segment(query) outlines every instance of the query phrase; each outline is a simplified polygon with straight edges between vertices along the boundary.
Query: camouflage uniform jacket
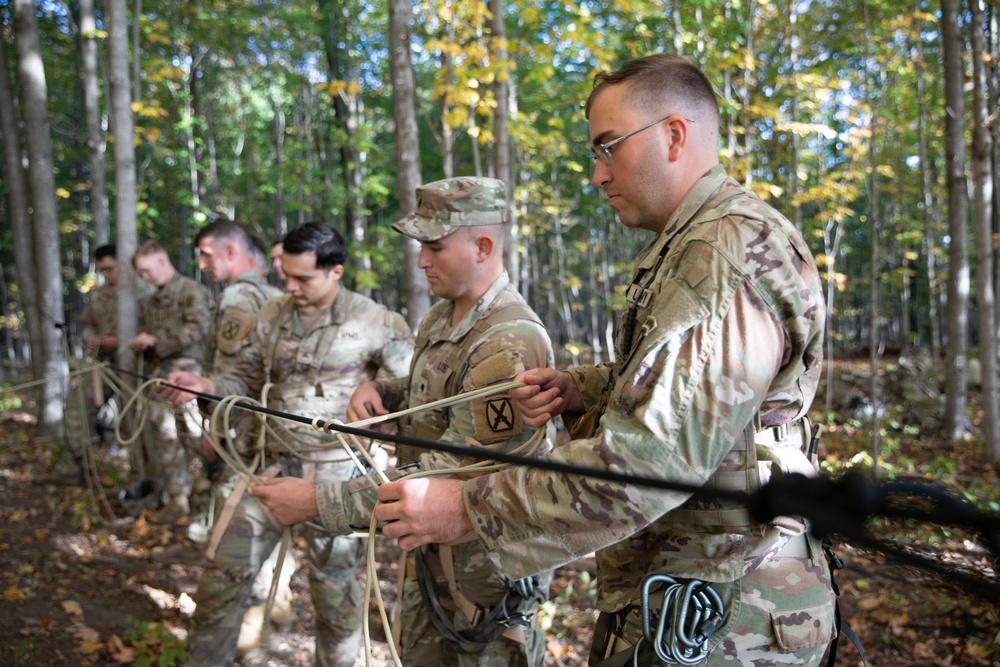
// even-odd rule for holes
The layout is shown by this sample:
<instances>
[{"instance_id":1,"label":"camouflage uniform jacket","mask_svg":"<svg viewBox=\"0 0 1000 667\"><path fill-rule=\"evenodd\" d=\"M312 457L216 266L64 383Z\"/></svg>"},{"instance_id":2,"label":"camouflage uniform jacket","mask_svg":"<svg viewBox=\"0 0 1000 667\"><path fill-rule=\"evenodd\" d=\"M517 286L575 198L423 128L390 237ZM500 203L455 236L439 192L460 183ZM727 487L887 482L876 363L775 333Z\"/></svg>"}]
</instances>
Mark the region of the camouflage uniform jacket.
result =
<instances>
[{"instance_id":1,"label":"camouflage uniform jacket","mask_svg":"<svg viewBox=\"0 0 1000 667\"><path fill-rule=\"evenodd\" d=\"M577 465L702 485L716 473L747 426L759 418L765 427L786 423L804 414L814 397L820 373L825 310L817 267L800 234L789 222L726 175L721 165L700 178L659 234L638 256L628 302L636 305L631 346L626 349L627 314L618 325L615 364L579 369L573 373L586 403L595 403L605 391L609 394L597 434L558 447L549 458ZM655 572L720 582L737 580L753 557L775 540L774 530L738 532L699 531L672 520L670 512L690 500L687 494L593 481L585 478L522 467L468 481L465 487L465 505L474 528L503 570L520 576L554 566L598 549L599 609L612 613L637 599L643 576Z\"/></svg>"},{"instance_id":2,"label":"camouflage uniform jacket","mask_svg":"<svg viewBox=\"0 0 1000 667\"><path fill-rule=\"evenodd\" d=\"M404 318L367 298L341 287L336 299L324 318L309 331L304 330L292 297L284 295L269 300L261 308L247 344L243 347L232 373L212 376L219 395L241 395L259 398L266 382L274 383L267 393L268 408L310 417L343 419L351 396L355 388L364 381L405 375L412 355L412 338ZM281 420L280 426L313 447L337 447L336 438L305 425Z\"/></svg>"},{"instance_id":3,"label":"camouflage uniform jacket","mask_svg":"<svg viewBox=\"0 0 1000 667\"><path fill-rule=\"evenodd\" d=\"M204 355L205 338L208 332L214 301L206 288L188 277L176 272L170 281L155 291L142 307L139 329L154 336L156 342L149 355L154 366L153 373L165 373L175 369L198 371ZM182 368L173 362L182 364Z\"/></svg>"},{"instance_id":4,"label":"camouflage uniform jacket","mask_svg":"<svg viewBox=\"0 0 1000 667\"><path fill-rule=\"evenodd\" d=\"M240 350L250 342L250 334L261 306L269 299L281 295L281 291L267 284L259 275L255 269L239 275L223 289L218 300L215 317L207 340L204 366L207 374L224 375L230 373L236 364Z\"/></svg>"},{"instance_id":5,"label":"camouflage uniform jacket","mask_svg":"<svg viewBox=\"0 0 1000 667\"><path fill-rule=\"evenodd\" d=\"M111 336L117 336L118 316L118 309L117 286L105 284L91 290L88 301L83 310L80 317L83 339L94 337L100 339ZM135 293L140 305L140 311L153 290L151 285L140 279L135 281L136 287ZM115 351L101 349L97 353L97 358L102 361L114 361Z\"/></svg>"},{"instance_id":6,"label":"camouflage uniform jacket","mask_svg":"<svg viewBox=\"0 0 1000 667\"><path fill-rule=\"evenodd\" d=\"M525 310L534 316L504 272L465 317L454 326L450 323L455 304L450 301L438 301L422 320L409 377L382 383L383 402L388 409L410 408L487 386L512 380L523 369L553 365L553 354L548 334L537 320L524 318ZM533 431L525 426L508 397L500 394L454 405L442 410L415 413L401 428L402 434L454 443L510 451L525 442ZM317 500L324 525L336 534L349 534L357 528L367 529L375 499L365 480L359 479L348 485L333 484L317 488ZM462 461L450 454L422 450L418 453L421 470L435 470L458 467L473 461ZM504 306L522 306L512 320L496 321L494 314L502 315ZM476 325L484 321L490 326L480 332ZM545 452L552 438L548 437L540 452ZM396 449L402 459L410 456Z\"/></svg>"}]
</instances>

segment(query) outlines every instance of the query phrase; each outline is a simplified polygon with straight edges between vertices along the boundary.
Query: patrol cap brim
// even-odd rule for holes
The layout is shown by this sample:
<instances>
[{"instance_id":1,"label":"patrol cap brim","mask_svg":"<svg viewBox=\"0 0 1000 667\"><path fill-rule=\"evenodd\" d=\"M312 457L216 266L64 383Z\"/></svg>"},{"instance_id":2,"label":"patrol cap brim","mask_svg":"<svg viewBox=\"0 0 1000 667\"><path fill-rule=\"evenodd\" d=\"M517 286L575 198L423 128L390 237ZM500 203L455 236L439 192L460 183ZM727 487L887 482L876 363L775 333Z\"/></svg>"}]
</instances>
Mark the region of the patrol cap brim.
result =
<instances>
[{"instance_id":1,"label":"patrol cap brim","mask_svg":"<svg viewBox=\"0 0 1000 667\"><path fill-rule=\"evenodd\" d=\"M411 215L392 224L394 230L418 241L425 242L435 241L444 238L460 228L460 226L437 221L418 215Z\"/></svg>"}]
</instances>

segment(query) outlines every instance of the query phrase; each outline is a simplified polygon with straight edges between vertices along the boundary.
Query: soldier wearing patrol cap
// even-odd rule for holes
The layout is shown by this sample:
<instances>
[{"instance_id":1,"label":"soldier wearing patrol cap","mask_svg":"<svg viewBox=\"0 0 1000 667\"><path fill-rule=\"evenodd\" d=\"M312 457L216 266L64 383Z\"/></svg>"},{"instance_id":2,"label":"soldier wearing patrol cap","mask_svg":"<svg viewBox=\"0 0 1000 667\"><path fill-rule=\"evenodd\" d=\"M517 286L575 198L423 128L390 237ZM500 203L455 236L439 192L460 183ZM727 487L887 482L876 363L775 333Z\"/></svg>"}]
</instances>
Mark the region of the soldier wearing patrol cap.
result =
<instances>
[{"instance_id":1,"label":"soldier wearing patrol cap","mask_svg":"<svg viewBox=\"0 0 1000 667\"><path fill-rule=\"evenodd\" d=\"M727 175L718 158L719 104L710 81L691 61L677 55L659 54L627 62L618 72L600 74L586 104L593 164L592 184L605 192L622 225L653 233L637 259L616 335L613 364L527 371L518 377L526 386L511 390L526 423L539 424L560 413L570 425L573 439L554 450L548 460L642 477L667 479L716 490L754 492L774 474L810 471L808 410L820 379L825 309L818 270L804 238L788 220ZM594 635L590 665L819 665L835 631L834 594L823 550L802 517L784 516L761 522L742 501L653 489L637 484L602 483L576 475L518 466L461 483L453 480L406 480L381 486L375 516L403 550L452 539L473 529L495 563L518 576L562 564L596 549L600 619ZM704 613L696 630L685 622Z\"/></svg>"},{"instance_id":2,"label":"soldier wearing patrol cap","mask_svg":"<svg viewBox=\"0 0 1000 667\"><path fill-rule=\"evenodd\" d=\"M451 178L418 187L416 213L393 224L394 229L421 242L419 261L435 296L441 297L421 322L409 378L361 384L352 397L347 414L349 422L420 405L510 380L524 368L553 365L552 345L540 321L511 284L501 262L506 219L504 182L489 178ZM401 566L403 579L394 630L402 661L407 667L453 665L485 667L517 665L542 666L545 638L533 615L547 595L550 572L515 582L489 561L478 540L459 540L409 553ZM449 407L417 412L401 420L400 431L407 435L510 452L524 444L534 430L525 426L508 394L500 393ZM300 480L276 480L253 490L284 524L320 516L328 529L343 534L368 525L376 495L363 479L344 484L309 486L299 495ZM471 463L447 454L397 446L397 465L401 472L455 469ZM540 452L548 451L552 433L547 431ZM453 476L466 479L476 474L457 472ZM305 496L310 502L295 502Z\"/></svg>"}]
</instances>

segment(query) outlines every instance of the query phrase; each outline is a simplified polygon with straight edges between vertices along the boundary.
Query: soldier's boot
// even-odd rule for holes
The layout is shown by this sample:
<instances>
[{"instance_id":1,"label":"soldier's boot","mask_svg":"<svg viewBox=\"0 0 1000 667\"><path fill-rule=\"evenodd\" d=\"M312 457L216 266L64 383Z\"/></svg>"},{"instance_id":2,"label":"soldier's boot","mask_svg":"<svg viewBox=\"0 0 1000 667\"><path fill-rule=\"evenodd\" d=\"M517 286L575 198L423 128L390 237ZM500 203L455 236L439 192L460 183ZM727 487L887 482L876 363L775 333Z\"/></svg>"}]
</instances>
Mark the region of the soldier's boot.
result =
<instances>
[{"instance_id":1,"label":"soldier's boot","mask_svg":"<svg viewBox=\"0 0 1000 667\"><path fill-rule=\"evenodd\" d=\"M264 605L254 605L247 608L244 613L236 650L238 655L253 652L259 648L263 632L264 609Z\"/></svg>"},{"instance_id":2,"label":"soldier's boot","mask_svg":"<svg viewBox=\"0 0 1000 667\"><path fill-rule=\"evenodd\" d=\"M167 524L174 523L190 514L190 506L187 496L181 495L177 495L171 497L166 505L155 512L150 516L150 522L157 524Z\"/></svg>"}]
</instances>

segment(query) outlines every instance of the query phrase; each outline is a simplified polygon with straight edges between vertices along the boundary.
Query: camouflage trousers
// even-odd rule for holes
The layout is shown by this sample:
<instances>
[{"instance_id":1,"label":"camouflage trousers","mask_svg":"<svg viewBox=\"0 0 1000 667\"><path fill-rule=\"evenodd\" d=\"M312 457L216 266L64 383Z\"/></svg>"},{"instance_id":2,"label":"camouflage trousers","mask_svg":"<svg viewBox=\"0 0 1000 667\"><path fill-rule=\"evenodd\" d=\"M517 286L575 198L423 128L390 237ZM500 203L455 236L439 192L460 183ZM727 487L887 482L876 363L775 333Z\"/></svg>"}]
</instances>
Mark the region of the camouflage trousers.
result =
<instances>
[{"instance_id":1,"label":"camouflage trousers","mask_svg":"<svg viewBox=\"0 0 1000 667\"><path fill-rule=\"evenodd\" d=\"M810 557L777 557L765 561L735 582L711 584L722 599L726 612L722 623L711 637L709 654L700 666L780 667L784 665L809 666L820 665L834 633L834 610L835 602L828 566L815 541L809 537ZM641 642L638 660L633 662L632 649L642 636L641 614L637 603L618 613L621 650L603 661L599 655L601 638L596 634L589 664L610 667L635 664L646 667L663 665L646 642Z\"/></svg>"},{"instance_id":2,"label":"camouflage trousers","mask_svg":"<svg viewBox=\"0 0 1000 667\"><path fill-rule=\"evenodd\" d=\"M149 418L152 423L155 435L155 447L158 454L162 478L155 480L162 484L162 491L168 497L182 496L189 497L192 491L193 479L190 469L190 456L200 448L201 419L199 415L196 402L192 400L177 407L158 401L151 402Z\"/></svg>"},{"instance_id":3,"label":"camouflage trousers","mask_svg":"<svg viewBox=\"0 0 1000 667\"><path fill-rule=\"evenodd\" d=\"M73 458L79 459L85 451L88 443L96 441L96 419L98 406L95 402L94 375L96 371L73 375L69 381L64 413L64 420L68 449ZM103 403L103 383L101 389L101 397Z\"/></svg>"},{"instance_id":4,"label":"camouflage trousers","mask_svg":"<svg viewBox=\"0 0 1000 667\"><path fill-rule=\"evenodd\" d=\"M483 652L477 654L463 653L443 637L433 625L430 616L432 612L423 598L416 575L412 570L412 558L404 558L401 567L407 567L408 575L404 580L399 599L400 644L399 649L400 657L405 667L543 667L545 651L545 637L535 618L530 627L524 628L525 644L502 635L489 644ZM476 581L468 580L460 588L476 604L484 602L483 593L489 602L497 603L506 587L505 580L490 567L486 567ZM458 631L471 629L472 625L463 612L456 609L448 593L447 582L442 576L436 576L434 586L443 607L450 609L449 618ZM523 608L524 612L536 614L539 600L546 599L552 573L541 575L535 598ZM470 573L459 550L455 569ZM424 556L429 560L438 559L437 554L431 553ZM430 567L437 572L439 567Z\"/></svg>"},{"instance_id":5,"label":"camouflage trousers","mask_svg":"<svg viewBox=\"0 0 1000 667\"><path fill-rule=\"evenodd\" d=\"M243 615L253 596L254 581L263 564L280 540L283 528L273 520L258 500L249 494L244 494L220 544L214 561L208 563L199 581L195 600L197 604L188 641L189 666L229 667L233 662ZM303 529L306 542L311 597L316 608L316 643L315 664L319 667L353 667L360 642L362 591L356 575L358 564L366 544L365 538L335 537L307 526ZM343 481L350 477L354 464L320 464L315 479L317 483Z\"/></svg>"}]
</instances>

